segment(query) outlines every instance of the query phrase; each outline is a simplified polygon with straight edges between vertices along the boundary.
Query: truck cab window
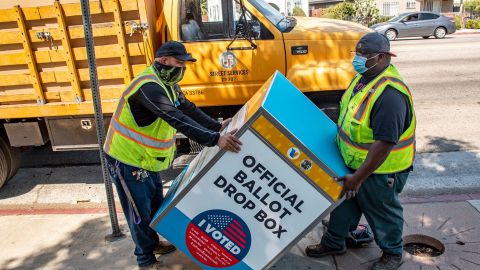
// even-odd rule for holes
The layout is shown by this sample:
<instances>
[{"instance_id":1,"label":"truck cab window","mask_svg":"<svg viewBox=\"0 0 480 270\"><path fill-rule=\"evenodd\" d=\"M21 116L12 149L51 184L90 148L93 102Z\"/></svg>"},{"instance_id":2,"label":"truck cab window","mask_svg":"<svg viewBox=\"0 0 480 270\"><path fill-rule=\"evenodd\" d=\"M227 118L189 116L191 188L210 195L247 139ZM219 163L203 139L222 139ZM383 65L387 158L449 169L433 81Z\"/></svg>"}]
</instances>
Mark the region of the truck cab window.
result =
<instances>
[{"instance_id":1,"label":"truck cab window","mask_svg":"<svg viewBox=\"0 0 480 270\"><path fill-rule=\"evenodd\" d=\"M205 40L226 39L228 36L228 24L226 10L227 2L232 0L181 0L180 13L180 31L182 40L191 42Z\"/></svg>"},{"instance_id":2,"label":"truck cab window","mask_svg":"<svg viewBox=\"0 0 480 270\"><path fill-rule=\"evenodd\" d=\"M260 39L264 40L269 39L273 39L274 37L272 33L255 17L247 10L241 7L240 0L233 0L233 16L234 18L231 29L233 36L237 33L237 37L247 37L249 34L251 38L259 40Z\"/></svg>"},{"instance_id":3,"label":"truck cab window","mask_svg":"<svg viewBox=\"0 0 480 270\"><path fill-rule=\"evenodd\" d=\"M243 37L248 33L255 39L274 39L273 34L266 28L253 16L248 11L243 9L240 0L181 0L180 19L180 28L181 40L188 42L202 41L207 40L229 40L234 38L237 32L237 38ZM242 16L244 11L246 16Z\"/></svg>"}]
</instances>

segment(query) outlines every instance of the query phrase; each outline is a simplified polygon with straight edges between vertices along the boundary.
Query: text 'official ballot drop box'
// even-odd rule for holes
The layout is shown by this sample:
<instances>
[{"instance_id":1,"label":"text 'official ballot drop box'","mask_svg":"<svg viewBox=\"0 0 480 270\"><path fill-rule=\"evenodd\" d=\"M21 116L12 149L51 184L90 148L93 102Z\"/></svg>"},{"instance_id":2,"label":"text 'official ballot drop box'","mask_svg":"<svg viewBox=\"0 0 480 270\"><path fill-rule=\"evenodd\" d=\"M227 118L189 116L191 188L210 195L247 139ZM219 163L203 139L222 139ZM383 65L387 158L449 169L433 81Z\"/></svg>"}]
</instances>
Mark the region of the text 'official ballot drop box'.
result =
<instances>
[{"instance_id":1,"label":"text 'official ballot drop box'","mask_svg":"<svg viewBox=\"0 0 480 270\"><path fill-rule=\"evenodd\" d=\"M243 144L240 153L225 152L217 147L205 148L174 181L166 196L164 203L152 222L151 226L204 269L266 269L295 244L338 204L342 186L333 179L348 173L335 143L336 125L280 73L276 72L234 117L227 130L238 128L237 136Z\"/></svg>"}]
</instances>

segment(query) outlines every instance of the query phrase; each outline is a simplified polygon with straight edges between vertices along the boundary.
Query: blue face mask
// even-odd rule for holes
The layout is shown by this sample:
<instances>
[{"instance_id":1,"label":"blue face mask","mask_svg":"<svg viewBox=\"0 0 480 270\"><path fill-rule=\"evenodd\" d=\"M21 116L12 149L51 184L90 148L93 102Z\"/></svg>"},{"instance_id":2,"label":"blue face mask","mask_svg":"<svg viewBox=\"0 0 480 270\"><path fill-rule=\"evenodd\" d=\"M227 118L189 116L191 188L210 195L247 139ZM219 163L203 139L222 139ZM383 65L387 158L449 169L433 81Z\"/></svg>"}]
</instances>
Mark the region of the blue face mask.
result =
<instances>
[{"instance_id":1,"label":"blue face mask","mask_svg":"<svg viewBox=\"0 0 480 270\"><path fill-rule=\"evenodd\" d=\"M377 56L378 54L370 58L363 57L358 55L355 55L354 60L353 58L352 64L355 70L356 71L361 74L365 73L366 72L370 69L376 66L378 63L369 68L366 67L366 62L371 59Z\"/></svg>"}]
</instances>

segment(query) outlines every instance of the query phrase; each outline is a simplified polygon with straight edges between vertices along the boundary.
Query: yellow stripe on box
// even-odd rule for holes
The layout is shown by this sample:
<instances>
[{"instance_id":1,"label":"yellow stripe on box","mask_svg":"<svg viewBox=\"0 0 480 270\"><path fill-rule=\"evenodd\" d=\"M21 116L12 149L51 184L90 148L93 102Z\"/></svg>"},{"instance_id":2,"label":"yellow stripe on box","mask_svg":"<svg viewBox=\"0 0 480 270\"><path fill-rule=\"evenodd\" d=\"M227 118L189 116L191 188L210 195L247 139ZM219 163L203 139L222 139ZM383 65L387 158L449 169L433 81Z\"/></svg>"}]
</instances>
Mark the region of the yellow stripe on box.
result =
<instances>
[{"instance_id":1,"label":"yellow stripe on box","mask_svg":"<svg viewBox=\"0 0 480 270\"><path fill-rule=\"evenodd\" d=\"M247 115L246 120L250 119L250 118L260 107L265 98L265 96L271 84L272 79L273 81L273 77L272 75L265 83L252 97L246 104L247 108Z\"/></svg>"},{"instance_id":2,"label":"yellow stripe on box","mask_svg":"<svg viewBox=\"0 0 480 270\"><path fill-rule=\"evenodd\" d=\"M298 147L284 134L262 115L252 124L253 128L266 140L295 166L309 178L336 202L339 198L342 188L342 187L304 152L300 151L299 156L292 160L288 155L288 152L291 147ZM303 160L310 160L312 164L311 168L307 170L302 169L300 165Z\"/></svg>"}]
</instances>

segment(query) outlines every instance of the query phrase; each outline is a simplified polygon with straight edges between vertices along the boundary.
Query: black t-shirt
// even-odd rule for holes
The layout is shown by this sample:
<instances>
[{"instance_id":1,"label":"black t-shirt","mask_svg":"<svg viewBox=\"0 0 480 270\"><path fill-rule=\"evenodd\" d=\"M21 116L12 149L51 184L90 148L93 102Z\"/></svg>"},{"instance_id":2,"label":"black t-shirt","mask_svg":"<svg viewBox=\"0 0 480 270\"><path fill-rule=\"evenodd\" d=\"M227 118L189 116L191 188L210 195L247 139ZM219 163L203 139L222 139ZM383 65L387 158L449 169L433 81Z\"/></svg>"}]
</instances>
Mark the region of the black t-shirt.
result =
<instances>
[{"instance_id":1,"label":"black t-shirt","mask_svg":"<svg viewBox=\"0 0 480 270\"><path fill-rule=\"evenodd\" d=\"M389 85L388 84L373 106L370 116L370 125L373 131L374 139L397 144L401 135L408 129L412 119L412 113L409 101L407 96ZM367 77L363 76L355 86L354 93L355 94L359 91L375 78L377 76Z\"/></svg>"},{"instance_id":2,"label":"black t-shirt","mask_svg":"<svg viewBox=\"0 0 480 270\"><path fill-rule=\"evenodd\" d=\"M221 127L221 124L207 115L186 98L181 91L178 86L174 87L167 87L170 95L173 97L172 91L176 91L178 98L178 102L176 106L172 104L165 92L157 83L146 83L133 95L129 98L128 102L135 121L140 127L144 127L150 125L159 117L189 138L205 146L212 146L216 145L220 136L218 132Z\"/></svg>"}]
</instances>

